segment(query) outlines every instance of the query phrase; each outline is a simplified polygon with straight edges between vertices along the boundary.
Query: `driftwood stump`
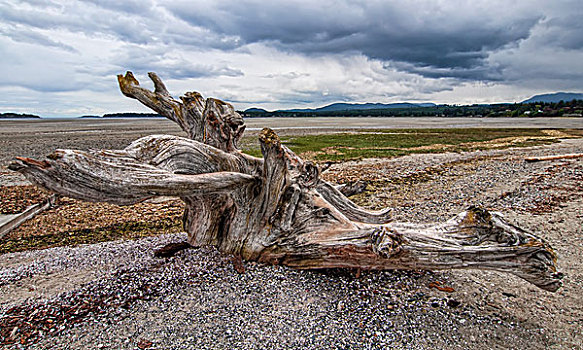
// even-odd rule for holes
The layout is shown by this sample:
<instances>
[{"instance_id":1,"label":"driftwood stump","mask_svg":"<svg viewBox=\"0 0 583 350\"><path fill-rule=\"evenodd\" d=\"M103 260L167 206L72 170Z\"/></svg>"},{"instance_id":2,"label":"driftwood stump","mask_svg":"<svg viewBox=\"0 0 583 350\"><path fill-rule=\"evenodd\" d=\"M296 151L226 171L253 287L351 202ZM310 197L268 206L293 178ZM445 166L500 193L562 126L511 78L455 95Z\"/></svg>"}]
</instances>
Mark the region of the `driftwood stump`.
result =
<instances>
[{"instance_id":1,"label":"driftwood stump","mask_svg":"<svg viewBox=\"0 0 583 350\"><path fill-rule=\"evenodd\" d=\"M89 201L102 201L124 205L136 203L157 196L178 196L187 204L183 219L190 245L215 245L220 251L247 259L303 269L335 268L390 269L486 269L512 273L545 290L556 291L560 286L561 274L556 271L556 255L549 245L533 234L506 222L501 215L474 206L444 223L418 224L391 221L388 210L376 212L366 210L354 204L334 186L320 178L318 165L303 160L282 144L274 131L266 128L259 137L263 159L244 154L236 148L245 128L243 120L230 104L211 98L204 99L198 92L188 92L178 100L171 97L160 78L155 73L148 73L155 86L154 92L141 87L132 72L117 76L122 94L135 99L176 123L186 132L189 138L164 135L155 135L138 139L123 150L78 151L70 150L57 150L41 161L20 157L9 167L22 173L32 182L62 195Z\"/></svg>"}]
</instances>

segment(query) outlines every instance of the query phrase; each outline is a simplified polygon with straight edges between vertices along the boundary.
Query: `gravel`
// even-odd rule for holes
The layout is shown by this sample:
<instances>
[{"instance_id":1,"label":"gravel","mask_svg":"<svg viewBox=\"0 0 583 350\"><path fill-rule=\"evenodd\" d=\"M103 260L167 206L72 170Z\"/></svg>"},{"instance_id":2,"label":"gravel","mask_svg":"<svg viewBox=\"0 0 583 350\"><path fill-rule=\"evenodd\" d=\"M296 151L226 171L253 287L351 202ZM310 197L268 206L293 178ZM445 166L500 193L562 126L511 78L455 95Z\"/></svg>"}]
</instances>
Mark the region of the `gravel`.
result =
<instances>
[{"instance_id":1,"label":"gravel","mask_svg":"<svg viewBox=\"0 0 583 350\"><path fill-rule=\"evenodd\" d=\"M460 153L414 155L396 159L335 165L326 176L339 179L353 172L373 173L369 179L374 185L367 198L355 198L373 207L392 206L395 219L411 221L443 220L476 203L502 212L510 220L539 233L558 250L561 270L567 274L563 288L554 294L540 290L513 276L480 271L425 272L421 271L364 271L342 270L305 271L246 262L244 274L237 273L229 257L210 247L187 249L169 258L155 258L154 248L186 239L183 233L73 247L64 247L0 255L0 342L8 349L310 349L318 348L358 349L468 349L514 348L518 349L581 348L583 267L580 256L583 246L582 190L580 184L583 167L582 160L524 163L525 156L583 152L583 140L577 139L542 147ZM450 286L451 293L430 286Z\"/></svg>"},{"instance_id":2,"label":"gravel","mask_svg":"<svg viewBox=\"0 0 583 350\"><path fill-rule=\"evenodd\" d=\"M202 348L207 349L237 348L246 349L287 348L384 348L388 346L399 348L415 348L436 347L466 348L471 338L463 339L470 331L475 339L484 338L484 329L503 338L542 338L536 329L517 329L516 324L495 317L480 315L469 305L453 307L452 298L446 295L432 296L425 286L430 281L444 278L428 272L362 272L358 278L353 271L301 271L247 262L245 274L236 273L229 259L211 248L188 249L171 258L155 259L151 249L170 241L185 239L182 234L125 242L113 242L75 248L55 248L37 252L35 260L18 268L7 268L1 279L3 286L15 282L20 272L29 275L54 274L58 271L84 270L90 268L98 270L89 281L52 296L34 297L3 304L1 318L21 316L36 327L19 327L33 333L24 344L12 345L7 348L115 348L134 349L140 341L152 342L151 348L170 349ZM30 260L31 252L7 255L1 258ZM20 288L34 288L34 278L18 279ZM29 316L34 309L45 319L57 320L52 325ZM17 330L14 337L23 336Z\"/></svg>"}]
</instances>

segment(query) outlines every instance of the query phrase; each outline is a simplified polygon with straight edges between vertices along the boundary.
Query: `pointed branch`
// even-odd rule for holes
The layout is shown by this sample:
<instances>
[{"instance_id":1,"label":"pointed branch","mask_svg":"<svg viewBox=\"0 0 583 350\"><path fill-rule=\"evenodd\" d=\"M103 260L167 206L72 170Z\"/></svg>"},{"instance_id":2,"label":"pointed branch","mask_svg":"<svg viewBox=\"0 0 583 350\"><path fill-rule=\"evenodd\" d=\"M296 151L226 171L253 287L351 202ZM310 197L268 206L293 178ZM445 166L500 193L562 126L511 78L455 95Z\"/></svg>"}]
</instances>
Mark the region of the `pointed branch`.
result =
<instances>
[{"instance_id":1,"label":"pointed branch","mask_svg":"<svg viewBox=\"0 0 583 350\"><path fill-rule=\"evenodd\" d=\"M120 89L125 96L136 99L146 106L178 124L187 134L190 139L198 141L228 152L236 150L239 141L243 134L245 128L243 119L235 110L232 105L217 99L209 98L205 100L199 92L188 92L180 97L181 102L172 98L162 80L153 72L147 73L154 83L155 91L151 91L141 87L137 79L128 71L125 76L121 74L117 76Z\"/></svg>"},{"instance_id":2,"label":"pointed branch","mask_svg":"<svg viewBox=\"0 0 583 350\"><path fill-rule=\"evenodd\" d=\"M57 195L53 194L52 195L40 203L34 204L25 209L24 211L18 214L11 216L9 220L4 221L0 222L0 239L10 232L18 227L23 223L31 219L37 215L50 208L55 206L55 203L57 199Z\"/></svg>"},{"instance_id":3,"label":"pointed branch","mask_svg":"<svg viewBox=\"0 0 583 350\"><path fill-rule=\"evenodd\" d=\"M120 74L117 77L121 92L126 96L131 98L136 99L149 108L178 124L187 134L190 138L198 141L202 141L202 130L199 122L200 118L189 117L186 112L183 104L171 97L160 79L155 73L151 73L150 76L154 83L157 91L153 92L140 86L138 80L134 77L133 73L128 71L125 76ZM198 105L194 102L189 104L188 112L194 115L198 114L202 117L203 108L198 110L192 107ZM202 96L198 95L199 103L202 106Z\"/></svg>"},{"instance_id":4,"label":"pointed branch","mask_svg":"<svg viewBox=\"0 0 583 350\"><path fill-rule=\"evenodd\" d=\"M330 184L322 180L317 187L319 194L334 207L347 217L350 220L364 223L375 224L383 224L391 221L391 211L389 208L382 211L368 211L358 206L345 196L336 188Z\"/></svg>"},{"instance_id":5,"label":"pointed branch","mask_svg":"<svg viewBox=\"0 0 583 350\"><path fill-rule=\"evenodd\" d=\"M485 269L511 273L545 290L556 291L561 285L560 281L563 275L556 270L557 255L544 240L525 230L506 222L499 213L491 213L479 207L472 207L445 223L428 227L424 230L422 225L414 225L403 223L393 223L386 225L386 229L377 236L374 248L380 255L389 258L394 257L404 267L427 269Z\"/></svg>"},{"instance_id":6,"label":"pointed branch","mask_svg":"<svg viewBox=\"0 0 583 350\"><path fill-rule=\"evenodd\" d=\"M256 183L257 179L253 176L236 172L217 172L194 175L180 175L138 161L122 151L116 152L88 152L65 150L57 150L46 160L41 162L26 158L19 157L10 165L10 169L18 171L37 184L56 193L78 199L97 202L106 202L124 205L136 203L157 196L175 196L179 197L220 193L227 193Z\"/></svg>"},{"instance_id":7,"label":"pointed branch","mask_svg":"<svg viewBox=\"0 0 583 350\"><path fill-rule=\"evenodd\" d=\"M535 162L552 160L571 159L583 158L583 154L564 154L562 155L547 156L537 157L531 157L525 158L526 163L527 162Z\"/></svg>"},{"instance_id":8,"label":"pointed branch","mask_svg":"<svg viewBox=\"0 0 583 350\"><path fill-rule=\"evenodd\" d=\"M152 72L149 72L148 75L154 84L155 89L154 93L159 95L171 97L165 85L156 73Z\"/></svg>"}]
</instances>

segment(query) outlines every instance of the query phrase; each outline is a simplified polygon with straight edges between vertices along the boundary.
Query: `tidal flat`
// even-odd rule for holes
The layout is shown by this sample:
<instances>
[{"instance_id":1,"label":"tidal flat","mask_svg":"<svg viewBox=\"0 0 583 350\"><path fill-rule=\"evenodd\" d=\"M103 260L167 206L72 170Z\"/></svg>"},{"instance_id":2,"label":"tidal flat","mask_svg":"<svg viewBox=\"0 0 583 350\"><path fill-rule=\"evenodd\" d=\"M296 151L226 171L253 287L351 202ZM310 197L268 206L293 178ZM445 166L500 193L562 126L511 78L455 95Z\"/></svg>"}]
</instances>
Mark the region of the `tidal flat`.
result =
<instances>
[{"instance_id":1,"label":"tidal flat","mask_svg":"<svg viewBox=\"0 0 583 350\"><path fill-rule=\"evenodd\" d=\"M96 118L78 119L47 119L36 120L0 120L0 167L5 167L14 156L25 156L39 159L57 148L86 150L90 148L121 149L139 137L155 134L167 134L185 136L184 132L174 123L165 119L100 119ZM356 131L364 129L439 129L456 128L460 129L473 128L520 128L543 129L572 129L583 128L583 118L433 118L429 117L415 118L357 118L320 117L316 118L247 118L245 122L247 126L245 143L251 148L259 131L266 126L275 129L280 136L298 136L335 133L342 131Z\"/></svg>"}]
</instances>

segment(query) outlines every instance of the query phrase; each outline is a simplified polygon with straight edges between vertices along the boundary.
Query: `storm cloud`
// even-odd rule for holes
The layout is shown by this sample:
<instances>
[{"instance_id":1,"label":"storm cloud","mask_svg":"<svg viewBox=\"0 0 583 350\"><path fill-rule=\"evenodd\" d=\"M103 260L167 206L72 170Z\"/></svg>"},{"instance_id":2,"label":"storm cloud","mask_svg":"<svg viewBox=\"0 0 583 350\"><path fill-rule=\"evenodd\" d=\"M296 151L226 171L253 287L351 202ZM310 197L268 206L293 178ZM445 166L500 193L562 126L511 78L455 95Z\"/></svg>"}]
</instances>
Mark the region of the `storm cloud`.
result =
<instances>
[{"instance_id":1,"label":"storm cloud","mask_svg":"<svg viewBox=\"0 0 583 350\"><path fill-rule=\"evenodd\" d=\"M157 71L177 93L194 89L235 102L239 108L257 106L269 109L316 106L332 102L370 102L425 101L457 103L516 101L536 93L557 90L581 91L583 78L583 25L580 19L583 9L582 1L428 1L247 1L243 0L193 1L130 0L49 1L34 0L0 2L0 94L11 90L11 100L0 100L0 109L54 115L74 115L76 108L70 102L61 110L57 104L64 92L80 101L78 111L95 110L115 111L118 94L114 75L131 69L140 77L148 71ZM31 92L41 98L39 110L29 111ZM18 99L19 88L29 91L27 99ZM49 109L51 98L55 101L54 107Z\"/></svg>"},{"instance_id":2,"label":"storm cloud","mask_svg":"<svg viewBox=\"0 0 583 350\"><path fill-rule=\"evenodd\" d=\"M323 2L288 2L238 1L207 2L202 12L199 6L190 6L186 1L167 6L171 13L189 23L202 25L219 34L239 36L242 43L265 43L288 51L309 54L349 53L356 52L374 59L397 62L399 67L422 75L437 76L456 76L480 79L489 79L491 73L486 60L490 52L514 45L528 37L532 28L544 18L543 14L525 7L510 5L506 2L497 7L489 1L489 9L475 2L447 2L448 6L442 3L438 6L432 1L396 2L357 2L353 3Z\"/></svg>"}]
</instances>

